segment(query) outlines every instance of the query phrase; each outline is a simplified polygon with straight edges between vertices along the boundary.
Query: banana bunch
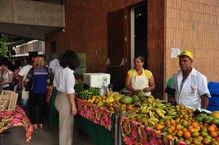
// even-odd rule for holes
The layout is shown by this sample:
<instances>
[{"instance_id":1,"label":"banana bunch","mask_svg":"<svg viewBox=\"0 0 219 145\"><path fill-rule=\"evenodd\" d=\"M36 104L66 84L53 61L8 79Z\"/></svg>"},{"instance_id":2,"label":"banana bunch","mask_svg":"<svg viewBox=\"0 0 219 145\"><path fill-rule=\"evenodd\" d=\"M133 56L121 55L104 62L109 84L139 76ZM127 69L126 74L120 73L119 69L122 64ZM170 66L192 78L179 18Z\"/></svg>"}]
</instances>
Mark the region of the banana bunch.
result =
<instances>
[{"instance_id":1,"label":"banana bunch","mask_svg":"<svg viewBox=\"0 0 219 145\"><path fill-rule=\"evenodd\" d=\"M80 99L86 100L90 99L92 96L98 96L99 94L98 90L92 87L88 88L90 89L80 91L77 95L77 97L82 98Z\"/></svg>"},{"instance_id":2,"label":"banana bunch","mask_svg":"<svg viewBox=\"0 0 219 145\"><path fill-rule=\"evenodd\" d=\"M142 103L140 107L136 109L134 113L129 114L128 118L133 119L131 120L136 120L145 125L150 127L154 128L158 122L162 119L165 120L163 119L173 118L171 117L175 115L175 113L173 109L170 109L170 112L169 110L166 105L162 103L159 99L156 99L152 96L150 96L146 98L140 101L143 101L140 103ZM169 112L167 112L168 110ZM142 119L139 119L140 118Z\"/></svg>"}]
</instances>

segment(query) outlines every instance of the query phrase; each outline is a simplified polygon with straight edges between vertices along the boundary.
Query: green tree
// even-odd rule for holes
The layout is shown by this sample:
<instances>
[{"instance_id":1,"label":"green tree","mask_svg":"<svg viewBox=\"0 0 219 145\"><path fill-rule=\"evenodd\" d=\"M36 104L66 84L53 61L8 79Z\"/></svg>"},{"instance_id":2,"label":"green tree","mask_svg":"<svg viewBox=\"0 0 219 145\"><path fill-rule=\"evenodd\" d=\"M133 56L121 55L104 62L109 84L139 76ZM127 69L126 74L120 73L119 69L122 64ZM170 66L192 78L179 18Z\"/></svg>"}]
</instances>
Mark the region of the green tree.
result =
<instances>
[{"instance_id":1,"label":"green tree","mask_svg":"<svg viewBox=\"0 0 219 145\"><path fill-rule=\"evenodd\" d=\"M8 53L8 36L3 34L0 34L0 56L6 57Z\"/></svg>"}]
</instances>

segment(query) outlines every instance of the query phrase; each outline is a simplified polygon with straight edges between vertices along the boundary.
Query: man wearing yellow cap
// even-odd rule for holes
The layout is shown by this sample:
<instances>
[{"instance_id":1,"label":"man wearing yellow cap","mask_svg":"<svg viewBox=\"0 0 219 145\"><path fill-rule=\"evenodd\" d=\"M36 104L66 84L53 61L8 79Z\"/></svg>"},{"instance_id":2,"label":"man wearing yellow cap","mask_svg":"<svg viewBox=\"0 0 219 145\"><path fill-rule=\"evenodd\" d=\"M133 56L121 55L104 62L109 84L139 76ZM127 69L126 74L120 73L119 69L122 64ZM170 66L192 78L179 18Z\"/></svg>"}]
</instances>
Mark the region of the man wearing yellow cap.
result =
<instances>
[{"instance_id":1,"label":"man wearing yellow cap","mask_svg":"<svg viewBox=\"0 0 219 145\"><path fill-rule=\"evenodd\" d=\"M196 109L197 108L203 108L207 109L208 105L208 98L211 98L210 93L207 86L207 78L202 74L192 67L193 60L193 56L191 52L189 51L182 51L178 56L179 60L180 70L174 75L172 84L172 88L175 89L175 100L177 104L186 106L190 108Z\"/></svg>"}]
</instances>

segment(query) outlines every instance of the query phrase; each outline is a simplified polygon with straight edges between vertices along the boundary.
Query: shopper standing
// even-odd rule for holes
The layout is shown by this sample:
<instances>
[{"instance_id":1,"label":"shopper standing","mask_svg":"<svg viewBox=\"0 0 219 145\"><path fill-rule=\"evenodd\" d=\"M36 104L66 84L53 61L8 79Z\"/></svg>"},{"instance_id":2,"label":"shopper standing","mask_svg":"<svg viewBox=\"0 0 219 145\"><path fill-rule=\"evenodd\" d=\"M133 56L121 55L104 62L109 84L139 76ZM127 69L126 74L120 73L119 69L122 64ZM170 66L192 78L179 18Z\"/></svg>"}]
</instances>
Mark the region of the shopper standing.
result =
<instances>
[{"instance_id":1,"label":"shopper standing","mask_svg":"<svg viewBox=\"0 0 219 145\"><path fill-rule=\"evenodd\" d=\"M31 57L30 59L29 57L25 59L26 63L26 65L22 68L18 74L18 87L21 92L21 107L24 109L26 109L27 102L29 98L29 91L26 91L24 86L23 82L26 78L29 71L32 67L31 62Z\"/></svg>"},{"instance_id":2,"label":"shopper standing","mask_svg":"<svg viewBox=\"0 0 219 145\"><path fill-rule=\"evenodd\" d=\"M9 68L11 66L11 62L9 60L5 59L0 63L2 63L1 68L1 74L2 72L1 77L2 81L0 82L0 86L1 86L3 90L10 90L10 83L12 83L14 74L13 73Z\"/></svg>"},{"instance_id":3,"label":"shopper standing","mask_svg":"<svg viewBox=\"0 0 219 145\"><path fill-rule=\"evenodd\" d=\"M60 67L55 70L54 85L58 91L55 102L55 106L58 111L59 115L59 145L72 145L73 143L73 131L74 117L77 113L77 111L74 98L75 96L75 92L74 88L75 84L74 70L79 66L79 61L77 55L74 51L66 51L62 56L60 60Z\"/></svg>"},{"instance_id":4,"label":"shopper standing","mask_svg":"<svg viewBox=\"0 0 219 145\"><path fill-rule=\"evenodd\" d=\"M47 91L47 84L51 83L50 82L49 75L49 71L47 67L45 65L45 61L43 57L39 56L35 58L34 67L30 69L26 78L24 82L26 85L32 78L33 82L33 87L31 91L31 95L29 96L30 110L30 118L33 125L33 128L36 129L38 128L37 124L39 124L39 128L43 128L44 116L44 102ZM36 107L40 108L37 114ZM39 118L39 120L36 119Z\"/></svg>"}]
</instances>

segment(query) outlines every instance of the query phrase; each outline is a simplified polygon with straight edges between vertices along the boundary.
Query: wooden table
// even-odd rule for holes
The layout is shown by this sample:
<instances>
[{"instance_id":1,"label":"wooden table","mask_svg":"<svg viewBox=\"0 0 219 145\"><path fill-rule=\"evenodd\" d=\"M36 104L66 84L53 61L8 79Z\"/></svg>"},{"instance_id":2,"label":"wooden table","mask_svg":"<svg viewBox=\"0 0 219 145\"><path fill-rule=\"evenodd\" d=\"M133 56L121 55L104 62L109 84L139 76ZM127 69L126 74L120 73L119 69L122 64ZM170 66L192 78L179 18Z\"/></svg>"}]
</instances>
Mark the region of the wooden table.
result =
<instances>
[{"instance_id":1,"label":"wooden table","mask_svg":"<svg viewBox=\"0 0 219 145\"><path fill-rule=\"evenodd\" d=\"M23 109L18 106L17 105L14 111L4 111L0 112L0 133L1 133L5 130L9 128L21 126L25 128L26 132L26 142L29 142L31 138L31 135L33 131L33 127L30 121L26 115Z\"/></svg>"}]
</instances>

